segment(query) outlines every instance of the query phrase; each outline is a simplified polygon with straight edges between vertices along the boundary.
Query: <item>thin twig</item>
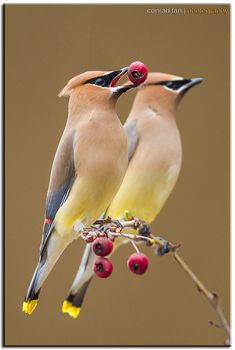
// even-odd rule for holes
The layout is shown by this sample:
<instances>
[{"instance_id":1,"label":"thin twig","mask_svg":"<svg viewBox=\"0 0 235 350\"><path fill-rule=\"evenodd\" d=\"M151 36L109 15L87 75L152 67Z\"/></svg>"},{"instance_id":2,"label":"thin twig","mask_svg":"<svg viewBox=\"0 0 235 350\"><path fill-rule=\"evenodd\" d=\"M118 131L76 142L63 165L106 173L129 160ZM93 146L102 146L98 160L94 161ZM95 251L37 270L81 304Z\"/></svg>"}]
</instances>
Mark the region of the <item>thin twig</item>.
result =
<instances>
[{"instance_id":1,"label":"thin twig","mask_svg":"<svg viewBox=\"0 0 235 350\"><path fill-rule=\"evenodd\" d=\"M195 284L198 290L204 294L208 301L215 311L219 320L220 327L224 330L228 337L226 341L226 345L230 345L230 328L221 308L217 294L210 292L198 278L179 255L177 252L173 252L173 256L180 266L188 275Z\"/></svg>"},{"instance_id":2,"label":"thin twig","mask_svg":"<svg viewBox=\"0 0 235 350\"><path fill-rule=\"evenodd\" d=\"M95 224L102 225L99 227L107 226L108 234L114 237L120 237L129 239L132 243L137 251L139 251L134 242L135 241L145 241L149 246L158 246L157 253L159 255L163 255L169 252L172 252L173 256L178 263L180 267L184 270L194 283L199 291L203 293L206 298L215 311L219 320L219 326L212 321L209 322L210 324L223 329L228 337L225 342L225 345L230 345L230 328L219 303L219 299L218 295L209 291L193 272L176 251L180 246L180 244L173 244L159 237L153 237L148 229L147 235L125 233L121 231L126 228L131 228L141 233L141 226L143 229L143 224L147 225L145 222L140 220L137 218L131 218L131 220L120 222L119 221L117 226L117 220L111 221L113 220L109 217L104 220L98 220ZM96 228L95 230L90 230L84 231L81 237L87 241L88 243L93 241L100 233L99 229Z\"/></svg>"},{"instance_id":3,"label":"thin twig","mask_svg":"<svg viewBox=\"0 0 235 350\"><path fill-rule=\"evenodd\" d=\"M162 247L163 245L163 244L160 240L156 238L152 238L139 235L135 234L129 234L125 233L113 232L110 231L110 234L114 237L120 237L127 238L131 240L140 241L146 241L152 244L154 244Z\"/></svg>"}]
</instances>

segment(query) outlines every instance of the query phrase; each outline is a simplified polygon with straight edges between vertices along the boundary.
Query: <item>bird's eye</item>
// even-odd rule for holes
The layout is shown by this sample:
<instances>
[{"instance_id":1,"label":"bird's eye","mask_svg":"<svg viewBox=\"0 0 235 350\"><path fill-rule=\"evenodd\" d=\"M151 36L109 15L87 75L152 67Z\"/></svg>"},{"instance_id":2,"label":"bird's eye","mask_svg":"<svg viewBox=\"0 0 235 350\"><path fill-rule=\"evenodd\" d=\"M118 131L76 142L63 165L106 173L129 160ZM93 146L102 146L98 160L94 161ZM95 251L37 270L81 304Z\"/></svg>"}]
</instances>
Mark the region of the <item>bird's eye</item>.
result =
<instances>
[{"instance_id":1,"label":"bird's eye","mask_svg":"<svg viewBox=\"0 0 235 350\"><path fill-rule=\"evenodd\" d=\"M105 79L101 78L97 78L95 81L95 85L102 86L104 87L106 84L106 83Z\"/></svg>"},{"instance_id":2,"label":"bird's eye","mask_svg":"<svg viewBox=\"0 0 235 350\"><path fill-rule=\"evenodd\" d=\"M171 89L176 90L179 88L179 82L169 81L167 82L166 82L165 86Z\"/></svg>"}]
</instances>

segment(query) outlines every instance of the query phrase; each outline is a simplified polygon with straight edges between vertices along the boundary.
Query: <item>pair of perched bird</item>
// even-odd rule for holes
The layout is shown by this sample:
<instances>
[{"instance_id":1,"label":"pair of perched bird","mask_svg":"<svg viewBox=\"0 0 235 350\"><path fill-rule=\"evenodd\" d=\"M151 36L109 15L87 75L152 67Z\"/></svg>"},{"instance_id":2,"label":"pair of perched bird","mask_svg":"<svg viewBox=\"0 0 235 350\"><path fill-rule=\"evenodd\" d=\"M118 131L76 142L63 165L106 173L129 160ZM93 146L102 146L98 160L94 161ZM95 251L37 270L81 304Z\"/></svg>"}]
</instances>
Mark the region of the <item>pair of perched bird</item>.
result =
<instances>
[{"instance_id":1,"label":"pair of perched bird","mask_svg":"<svg viewBox=\"0 0 235 350\"><path fill-rule=\"evenodd\" d=\"M175 111L182 97L193 86L201 82L202 78L188 79L161 73L149 73L147 80L139 86L131 111L123 127L118 118L115 108L117 99L124 93L137 85L127 83L121 86L116 86L117 81L128 71L128 67L112 72L93 71L84 73L70 80L59 96L69 95L68 119L53 161L47 196L42 242L40 248L39 261L28 289L23 305L23 311L28 314L32 313L37 304L41 288L46 279L62 253L71 242L79 237L84 228L90 227L102 214L118 220L123 219L126 211L148 223L153 221L165 203L177 180L180 171L182 159L182 149L180 137L175 118ZM87 289L94 274L93 267L95 256L91 249L91 245L87 244L78 272L61 310L75 318L79 315L81 306ZM116 249L123 241L119 240L115 245Z\"/></svg>"}]
</instances>

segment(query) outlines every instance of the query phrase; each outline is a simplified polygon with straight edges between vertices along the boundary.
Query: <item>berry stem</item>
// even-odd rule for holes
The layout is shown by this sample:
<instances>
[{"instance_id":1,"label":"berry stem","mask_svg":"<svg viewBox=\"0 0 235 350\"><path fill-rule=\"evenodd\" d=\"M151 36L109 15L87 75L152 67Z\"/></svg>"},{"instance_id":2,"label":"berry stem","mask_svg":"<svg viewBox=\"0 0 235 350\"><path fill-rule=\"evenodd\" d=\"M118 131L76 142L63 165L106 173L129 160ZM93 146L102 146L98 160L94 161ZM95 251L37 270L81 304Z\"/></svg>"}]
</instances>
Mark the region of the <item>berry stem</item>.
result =
<instances>
[{"instance_id":1,"label":"berry stem","mask_svg":"<svg viewBox=\"0 0 235 350\"><path fill-rule=\"evenodd\" d=\"M137 253L141 253L140 252L137 246L133 240L131 240L131 242L135 249Z\"/></svg>"}]
</instances>

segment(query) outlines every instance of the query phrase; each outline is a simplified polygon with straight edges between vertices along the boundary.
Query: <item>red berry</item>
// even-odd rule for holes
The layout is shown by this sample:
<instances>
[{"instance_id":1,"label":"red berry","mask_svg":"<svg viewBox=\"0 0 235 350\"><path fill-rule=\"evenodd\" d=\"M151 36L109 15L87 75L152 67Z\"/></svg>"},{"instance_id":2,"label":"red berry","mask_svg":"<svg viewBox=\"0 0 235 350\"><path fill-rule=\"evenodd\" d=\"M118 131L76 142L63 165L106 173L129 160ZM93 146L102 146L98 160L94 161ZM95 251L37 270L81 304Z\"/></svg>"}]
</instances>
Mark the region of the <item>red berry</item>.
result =
<instances>
[{"instance_id":1,"label":"red berry","mask_svg":"<svg viewBox=\"0 0 235 350\"><path fill-rule=\"evenodd\" d=\"M145 273L148 267L148 260L147 256L142 253L133 253L129 258L127 264L129 269L134 273L140 275Z\"/></svg>"},{"instance_id":2,"label":"red berry","mask_svg":"<svg viewBox=\"0 0 235 350\"><path fill-rule=\"evenodd\" d=\"M93 271L97 274L98 277L102 278L106 278L110 276L112 274L113 268L112 262L109 259L105 258L97 258L95 262L93 267Z\"/></svg>"},{"instance_id":3,"label":"red berry","mask_svg":"<svg viewBox=\"0 0 235 350\"><path fill-rule=\"evenodd\" d=\"M112 242L109 238L105 237L99 237L95 239L92 245L92 248L94 253L99 256L104 256L109 255L112 251L113 247L113 243Z\"/></svg>"},{"instance_id":4,"label":"red berry","mask_svg":"<svg viewBox=\"0 0 235 350\"><path fill-rule=\"evenodd\" d=\"M128 76L131 82L132 82L135 84L139 84L143 83L146 79L148 74L148 69L145 64L139 61L135 61L137 62L133 62L129 67L128 72Z\"/></svg>"}]
</instances>

